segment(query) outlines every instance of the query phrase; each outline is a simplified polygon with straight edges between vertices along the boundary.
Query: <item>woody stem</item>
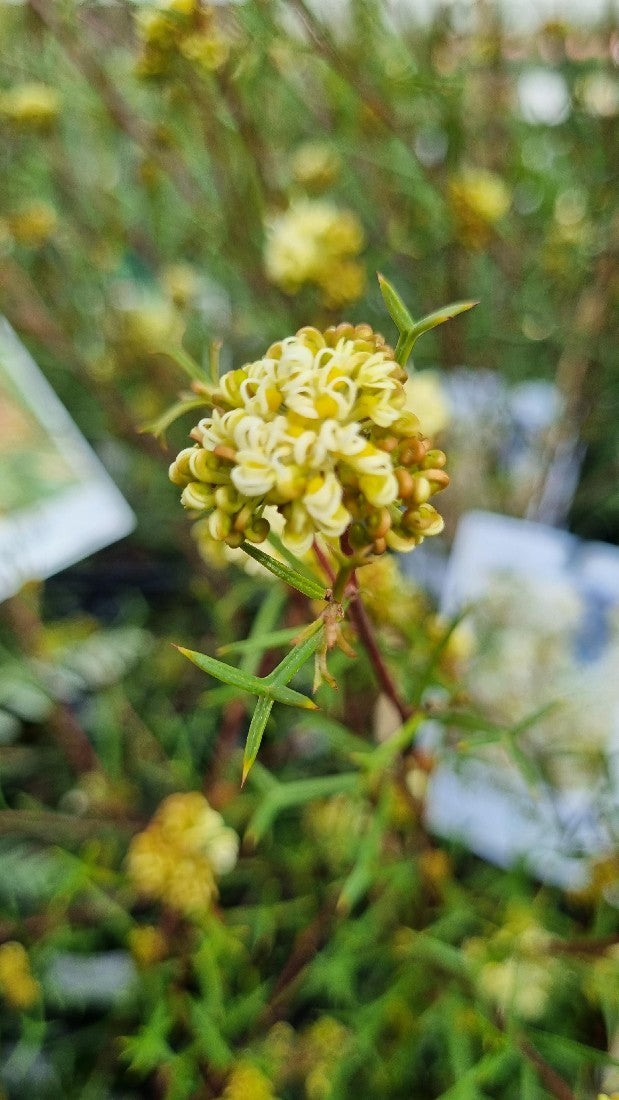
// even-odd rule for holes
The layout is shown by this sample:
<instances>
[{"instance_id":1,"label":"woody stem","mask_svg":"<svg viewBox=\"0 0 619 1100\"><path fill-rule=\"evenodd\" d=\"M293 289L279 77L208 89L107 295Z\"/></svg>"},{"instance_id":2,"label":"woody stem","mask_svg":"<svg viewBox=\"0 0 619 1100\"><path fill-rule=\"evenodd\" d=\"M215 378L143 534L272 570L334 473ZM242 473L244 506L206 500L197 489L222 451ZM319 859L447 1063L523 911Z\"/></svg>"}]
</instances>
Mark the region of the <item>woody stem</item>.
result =
<instances>
[{"instance_id":1,"label":"woody stem","mask_svg":"<svg viewBox=\"0 0 619 1100\"><path fill-rule=\"evenodd\" d=\"M394 705L403 721L407 720L413 712L412 708L401 698L395 683L385 663L377 642L372 624L361 598L359 591L357 578L353 570L349 583L348 592L352 596L348 609L350 617L356 628L359 638L365 649L381 689Z\"/></svg>"}]
</instances>

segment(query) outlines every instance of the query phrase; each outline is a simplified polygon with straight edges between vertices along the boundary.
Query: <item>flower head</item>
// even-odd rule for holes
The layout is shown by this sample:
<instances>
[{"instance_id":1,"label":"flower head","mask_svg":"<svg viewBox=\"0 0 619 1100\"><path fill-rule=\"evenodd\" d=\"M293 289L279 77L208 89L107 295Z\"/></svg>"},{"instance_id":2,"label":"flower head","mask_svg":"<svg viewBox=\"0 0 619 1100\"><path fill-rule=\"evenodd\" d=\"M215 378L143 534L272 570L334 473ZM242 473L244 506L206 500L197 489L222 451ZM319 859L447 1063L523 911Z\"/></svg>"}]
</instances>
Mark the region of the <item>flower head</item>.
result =
<instances>
[{"instance_id":1,"label":"flower head","mask_svg":"<svg viewBox=\"0 0 619 1100\"><path fill-rule=\"evenodd\" d=\"M170 907L186 915L199 915L209 909L217 894L216 877L231 870L236 862L238 851L238 838L235 832L226 826L220 814L211 808L205 798L197 792L173 794L163 801L147 828L132 839L127 859L128 874L139 893L145 897L166 902Z\"/></svg>"},{"instance_id":2,"label":"flower head","mask_svg":"<svg viewBox=\"0 0 619 1100\"><path fill-rule=\"evenodd\" d=\"M137 66L138 75L144 78L165 78L173 76L178 59L184 59L192 64L197 71L212 72L225 64L229 54L229 42L215 29L212 9L198 0L164 0L158 8L141 10L137 17L138 34L141 41L141 51Z\"/></svg>"},{"instance_id":3,"label":"flower head","mask_svg":"<svg viewBox=\"0 0 619 1100\"><path fill-rule=\"evenodd\" d=\"M341 210L329 202L304 199L292 203L288 210L273 217L267 225L267 238L265 250L265 265L268 278L288 294L295 294L305 285L314 285L321 290L326 305L333 307L358 300L365 288L365 269L355 260L364 245L363 230L355 215L347 210Z\"/></svg>"},{"instance_id":4,"label":"flower head","mask_svg":"<svg viewBox=\"0 0 619 1100\"><path fill-rule=\"evenodd\" d=\"M273 508L283 520L282 540L297 556L306 553L317 535L335 544L345 533L352 548L380 554L388 547L409 551L427 535L438 534L444 524L428 499L448 483L444 454L421 435L417 418L409 405L407 376L380 334L365 325L344 324L322 332L310 327L272 345L263 358L223 375L216 389L207 391L213 414L201 420L191 433L196 445L180 452L170 469L170 479L183 490L181 499L186 508L205 517L208 537L236 548L245 540L259 544L269 535Z\"/></svg>"}]
</instances>

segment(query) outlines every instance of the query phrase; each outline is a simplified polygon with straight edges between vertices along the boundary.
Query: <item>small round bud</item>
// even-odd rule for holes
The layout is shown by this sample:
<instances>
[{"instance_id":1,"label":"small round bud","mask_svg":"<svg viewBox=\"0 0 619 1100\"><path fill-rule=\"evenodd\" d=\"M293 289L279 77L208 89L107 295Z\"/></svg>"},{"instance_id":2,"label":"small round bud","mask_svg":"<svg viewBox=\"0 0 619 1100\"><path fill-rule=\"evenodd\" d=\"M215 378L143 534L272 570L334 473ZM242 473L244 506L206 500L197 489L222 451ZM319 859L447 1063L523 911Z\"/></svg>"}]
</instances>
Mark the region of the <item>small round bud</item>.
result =
<instances>
[{"instance_id":1,"label":"small round bud","mask_svg":"<svg viewBox=\"0 0 619 1100\"><path fill-rule=\"evenodd\" d=\"M270 523L263 517L254 520L250 528L246 529L246 536L247 540L253 543L260 543L265 541L270 532Z\"/></svg>"},{"instance_id":2,"label":"small round bud","mask_svg":"<svg viewBox=\"0 0 619 1100\"><path fill-rule=\"evenodd\" d=\"M214 495L211 489L206 485L201 482L190 482L185 488L181 496L181 502L185 508L201 511L212 507L214 500Z\"/></svg>"}]
</instances>

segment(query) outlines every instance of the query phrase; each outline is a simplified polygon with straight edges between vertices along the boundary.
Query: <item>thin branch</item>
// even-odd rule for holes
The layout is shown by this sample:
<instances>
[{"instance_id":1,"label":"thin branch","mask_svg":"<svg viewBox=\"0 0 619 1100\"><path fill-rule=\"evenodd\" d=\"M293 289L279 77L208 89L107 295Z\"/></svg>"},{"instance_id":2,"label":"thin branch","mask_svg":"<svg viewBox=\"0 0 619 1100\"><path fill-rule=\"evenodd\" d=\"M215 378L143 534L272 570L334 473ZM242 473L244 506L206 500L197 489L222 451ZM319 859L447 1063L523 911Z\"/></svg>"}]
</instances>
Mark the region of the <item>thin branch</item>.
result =
<instances>
[{"instance_id":1,"label":"thin branch","mask_svg":"<svg viewBox=\"0 0 619 1100\"><path fill-rule=\"evenodd\" d=\"M519 1037L517 1041L520 1051L533 1067L537 1073L541 1081L550 1094L558 1100L576 1100L575 1094L562 1076L548 1063L534 1046L525 1037Z\"/></svg>"},{"instance_id":2,"label":"thin branch","mask_svg":"<svg viewBox=\"0 0 619 1100\"><path fill-rule=\"evenodd\" d=\"M384 661L375 636L373 626L360 596L356 577L353 575L350 585L353 589L351 601L349 607L349 615L357 630L360 639L366 651L379 684L384 693L394 705L403 721L407 720L413 713L413 709L402 699L394 681Z\"/></svg>"}]
</instances>

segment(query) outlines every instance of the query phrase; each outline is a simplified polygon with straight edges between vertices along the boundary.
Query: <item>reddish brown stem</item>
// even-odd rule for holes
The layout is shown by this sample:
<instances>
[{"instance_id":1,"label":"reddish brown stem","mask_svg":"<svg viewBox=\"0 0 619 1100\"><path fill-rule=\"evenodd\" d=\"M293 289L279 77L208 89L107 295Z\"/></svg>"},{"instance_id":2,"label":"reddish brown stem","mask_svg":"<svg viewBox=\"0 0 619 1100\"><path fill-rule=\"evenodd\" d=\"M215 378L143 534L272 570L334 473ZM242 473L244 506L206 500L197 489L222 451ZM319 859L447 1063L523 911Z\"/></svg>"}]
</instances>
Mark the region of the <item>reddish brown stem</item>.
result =
<instances>
[{"instance_id":1,"label":"reddish brown stem","mask_svg":"<svg viewBox=\"0 0 619 1100\"><path fill-rule=\"evenodd\" d=\"M534 1068L543 1084L550 1094L558 1100L576 1100L575 1095L566 1081L557 1072L540 1054L527 1038L521 1037L518 1042L520 1050Z\"/></svg>"},{"instance_id":2,"label":"reddish brown stem","mask_svg":"<svg viewBox=\"0 0 619 1100\"><path fill-rule=\"evenodd\" d=\"M331 586L335 583L336 575L326 555L315 539L313 545L313 550L317 560L326 577L328 578Z\"/></svg>"},{"instance_id":3,"label":"reddish brown stem","mask_svg":"<svg viewBox=\"0 0 619 1100\"><path fill-rule=\"evenodd\" d=\"M413 713L413 708L404 702L386 665L375 638L373 627L359 593L356 577L354 573L348 589L352 588L352 596L349 608L349 614L369 658L376 677L381 688L384 693L394 705L403 721L407 720Z\"/></svg>"},{"instance_id":4,"label":"reddish brown stem","mask_svg":"<svg viewBox=\"0 0 619 1100\"><path fill-rule=\"evenodd\" d=\"M334 928L333 922L336 917L336 894L333 894L310 924L299 933L289 957L282 971L260 1021L261 1026L269 1026L284 1016L286 1003L296 984L299 977L326 941L328 934L333 932Z\"/></svg>"}]
</instances>

